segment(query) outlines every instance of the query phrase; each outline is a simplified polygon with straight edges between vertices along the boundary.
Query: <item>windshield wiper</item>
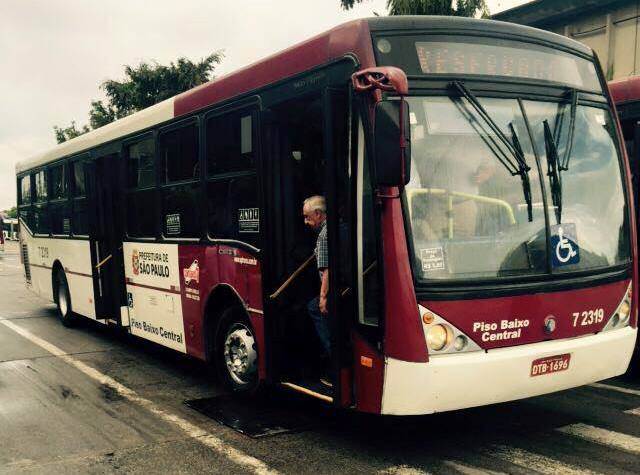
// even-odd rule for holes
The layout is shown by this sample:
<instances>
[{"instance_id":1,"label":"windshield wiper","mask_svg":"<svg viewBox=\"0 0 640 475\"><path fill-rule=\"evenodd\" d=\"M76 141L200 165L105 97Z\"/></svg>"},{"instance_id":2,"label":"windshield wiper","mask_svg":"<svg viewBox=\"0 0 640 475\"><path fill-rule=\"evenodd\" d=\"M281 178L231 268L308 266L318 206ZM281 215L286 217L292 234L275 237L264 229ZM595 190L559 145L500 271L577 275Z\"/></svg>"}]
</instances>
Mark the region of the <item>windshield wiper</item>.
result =
<instances>
[{"instance_id":1,"label":"windshield wiper","mask_svg":"<svg viewBox=\"0 0 640 475\"><path fill-rule=\"evenodd\" d=\"M562 170L555 141L551 132L548 120L543 120L545 145L547 160L547 175L549 178L551 195L556 214L557 224L561 224L562 204L562 191L561 170Z\"/></svg>"},{"instance_id":2,"label":"windshield wiper","mask_svg":"<svg viewBox=\"0 0 640 475\"><path fill-rule=\"evenodd\" d=\"M515 130L511 122L509 126L512 136L511 142L488 113L474 94L460 81L453 81L452 85L471 105L479 116L480 116L502 143L512 157L511 160L498 146L499 154L491 147L489 147L498 159L512 176L518 175L521 177L524 197L527 205L529 223L533 221L532 210L532 201L530 183L528 172L531 170L527 163Z\"/></svg>"},{"instance_id":3,"label":"windshield wiper","mask_svg":"<svg viewBox=\"0 0 640 475\"><path fill-rule=\"evenodd\" d=\"M527 205L528 217L528 221L531 222L533 221L532 210L532 201L530 181L529 177L528 172L530 168L527 165L527 169L524 173L520 173L523 189L524 194ZM513 144L520 156L522 156L524 162L524 154L519 140L512 122L510 122L509 127L511 131L512 139ZM525 164L526 167L526 161Z\"/></svg>"},{"instance_id":4,"label":"windshield wiper","mask_svg":"<svg viewBox=\"0 0 640 475\"><path fill-rule=\"evenodd\" d=\"M576 113L577 109L578 91L574 88L567 91L567 95L570 95L570 109L569 126L567 142L562 159L560 159L558 154L558 169L562 171L568 171L569 163L572 151L575 127ZM562 128L564 124L564 119L565 115L564 112L561 114L557 114L555 124L553 136L554 140L554 144L557 150L559 146L559 142L562 134Z\"/></svg>"}]
</instances>

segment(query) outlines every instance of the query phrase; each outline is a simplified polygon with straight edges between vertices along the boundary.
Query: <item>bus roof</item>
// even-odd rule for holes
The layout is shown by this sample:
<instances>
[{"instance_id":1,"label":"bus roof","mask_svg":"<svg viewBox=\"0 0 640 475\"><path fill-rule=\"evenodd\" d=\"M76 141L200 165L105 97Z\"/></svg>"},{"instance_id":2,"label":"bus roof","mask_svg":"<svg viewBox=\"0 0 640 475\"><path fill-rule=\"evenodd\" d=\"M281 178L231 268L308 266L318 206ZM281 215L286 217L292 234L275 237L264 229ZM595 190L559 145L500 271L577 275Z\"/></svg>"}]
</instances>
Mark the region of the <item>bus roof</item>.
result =
<instances>
[{"instance_id":1,"label":"bus roof","mask_svg":"<svg viewBox=\"0 0 640 475\"><path fill-rule=\"evenodd\" d=\"M350 54L354 55L362 68L374 66L375 62L371 40L371 31L377 32L404 30L425 30L447 34L456 29L476 32L483 35L488 33L513 36L549 42L586 54L592 55L590 48L563 36L529 27L491 20L480 20L465 18L429 16L403 16L399 17L378 17L348 22L234 72L225 75L117 121L63 143L31 158L17 163L15 172L20 173L62 158L79 154L94 147L191 113L225 100L231 99Z\"/></svg>"},{"instance_id":2,"label":"bus roof","mask_svg":"<svg viewBox=\"0 0 640 475\"><path fill-rule=\"evenodd\" d=\"M640 100L640 76L633 76L612 81L608 83L610 91L613 101L617 104L622 104L628 102Z\"/></svg>"}]
</instances>

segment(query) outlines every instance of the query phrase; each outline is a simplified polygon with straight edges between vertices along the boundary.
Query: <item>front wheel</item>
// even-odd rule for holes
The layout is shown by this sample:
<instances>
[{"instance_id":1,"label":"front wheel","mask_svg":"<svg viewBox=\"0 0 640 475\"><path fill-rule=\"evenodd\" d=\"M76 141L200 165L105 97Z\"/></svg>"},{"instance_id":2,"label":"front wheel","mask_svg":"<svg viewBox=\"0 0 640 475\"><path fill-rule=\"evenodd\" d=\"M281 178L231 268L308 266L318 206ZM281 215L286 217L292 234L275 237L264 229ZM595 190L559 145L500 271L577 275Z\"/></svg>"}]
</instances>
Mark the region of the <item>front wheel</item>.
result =
<instances>
[{"instance_id":1,"label":"front wheel","mask_svg":"<svg viewBox=\"0 0 640 475\"><path fill-rule=\"evenodd\" d=\"M225 311L221 319L217 336L216 355L217 365L220 375L228 387L235 392L250 393L255 392L259 385L257 345L251 325L243 311L237 308L230 308Z\"/></svg>"},{"instance_id":2,"label":"front wheel","mask_svg":"<svg viewBox=\"0 0 640 475\"><path fill-rule=\"evenodd\" d=\"M57 313L60 320L65 327L71 327L75 325L77 320L72 310L70 294L67 282L66 277L63 271L59 271L56 275L57 284L55 288L56 292L56 296L55 300L57 305Z\"/></svg>"}]
</instances>

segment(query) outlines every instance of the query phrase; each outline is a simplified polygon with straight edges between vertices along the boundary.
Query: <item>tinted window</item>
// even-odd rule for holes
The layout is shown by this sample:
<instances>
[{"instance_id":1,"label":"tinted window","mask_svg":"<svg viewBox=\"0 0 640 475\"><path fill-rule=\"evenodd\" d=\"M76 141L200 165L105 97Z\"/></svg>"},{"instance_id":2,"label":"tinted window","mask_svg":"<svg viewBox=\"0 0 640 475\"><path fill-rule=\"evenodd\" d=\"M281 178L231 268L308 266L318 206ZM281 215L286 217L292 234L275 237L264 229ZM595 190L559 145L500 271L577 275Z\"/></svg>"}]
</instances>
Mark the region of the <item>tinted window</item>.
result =
<instances>
[{"instance_id":1,"label":"tinted window","mask_svg":"<svg viewBox=\"0 0 640 475\"><path fill-rule=\"evenodd\" d=\"M35 191L36 189L35 197L35 201L39 202L46 201L47 197L47 189L45 173L43 170L35 174Z\"/></svg>"},{"instance_id":2,"label":"tinted window","mask_svg":"<svg viewBox=\"0 0 640 475\"><path fill-rule=\"evenodd\" d=\"M52 168L50 176L51 180L51 199L61 199L66 197L67 193L66 166L63 164Z\"/></svg>"},{"instance_id":3,"label":"tinted window","mask_svg":"<svg viewBox=\"0 0 640 475\"><path fill-rule=\"evenodd\" d=\"M131 237L151 237L155 236L155 206L154 201L155 190L147 190L127 194L127 234Z\"/></svg>"},{"instance_id":4,"label":"tinted window","mask_svg":"<svg viewBox=\"0 0 640 475\"><path fill-rule=\"evenodd\" d=\"M78 197L80 196L84 196L86 192L85 185L84 166L84 162L79 161L72 163L72 174L74 185L74 196Z\"/></svg>"},{"instance_id":5,"label":"tinted window","mask_svg":"<svg viewBox=\"0 0 640 475\"><path fill-rule=\"evenodd\" d=\"M167 237L200 237L200 220L199 189L200 191L199 183L198 183L163 188L163 234Z\"/></svg>"},{"instance_id":6,"label":"tinted window","mask_svg":"<svg viewBox=\"0 0 640 475\"><path fill-rule=\"evenodd\" d=\"M259 246L260 218L258 200L258 187L256 175L252 175L207 183L207 190L209 211L208 222L209 235L215 239L234 239L250 243Z\"/></svg>"},{"instance_id":7,"label":"tinted window","mask_svg":"<svg viewBox=\"0 0 640 475\"><path fill-rule=\"evenodd\" d=\"M25 176L20 179L20 199L21 197L20 204L29 204L31 200L31 183L30 176Z\"/></svg>"},{"instance_id":8,"label":"tinted window","mask_svg":"<svg viewBox=\"0 0 640 475\"><path fill-rule=\"evenodd\" d=\"M154 147L154 142L153 138L149 138L142 141L129 145L126 149L127 165L127 187L132 188L140 188L151 187L155 185Z\"/></svg>"},{"instance_id":9,"label":"tinted window","mask_svg":"<svg viewBox=\"0 0 640 475\"><path fill-rule=\"evenodd\" d=\"M163 133L160 138L160 149L161 161L163 168L163 181L167 183L186 180L191 180L198 179L200 175L198 155L198 131L196 123L182 128Z\"/></svg>"},{"instance_id":10,"label":"tinted window","mask_svg":"<svg viewBox=\"0 0 640 475\"><path fill-rule=\"evenodd\" d=\"M49 234L50 230L50 223L47 204L39 204L33 206L34 219L33 232L40 234Z\"/></svg>"},{"instance_id":11,"label":"tinted window","mask_svg":"<svg viewBox=\"0 0 640 475\"><path fill-rule=\"evenodd\" d=\"M252 125L252 113L246 112L236 113L211 118L207 123L207 158L208 174L210 175L235 171L249 170L255 168Z\"/></svg>"},{"instance_id":12,"label":"tinted window","mask_svg":"<svg viewBox=\"0 0 640 475\"><path fill-rule=\"evenodd\" d=\"M71 229L70 208L68 202L64 201L65 202L50 203L49 208L51 219L51 233L57 235L68 235Z\"/></svg>"},{"instance_id":13,"label":"tinted window","mask_svg":"<svg viewBox=\"0 0 640 475\"><path fill-rule=\"evenodd\" d=\"M88 208L86 199L81 199L79 200L74 200L73 205L73 215L72 226L73 234L80 235L88 235L89 233ZM64 220L62 225L64 228Z\"/></svg>"}]
</instances>

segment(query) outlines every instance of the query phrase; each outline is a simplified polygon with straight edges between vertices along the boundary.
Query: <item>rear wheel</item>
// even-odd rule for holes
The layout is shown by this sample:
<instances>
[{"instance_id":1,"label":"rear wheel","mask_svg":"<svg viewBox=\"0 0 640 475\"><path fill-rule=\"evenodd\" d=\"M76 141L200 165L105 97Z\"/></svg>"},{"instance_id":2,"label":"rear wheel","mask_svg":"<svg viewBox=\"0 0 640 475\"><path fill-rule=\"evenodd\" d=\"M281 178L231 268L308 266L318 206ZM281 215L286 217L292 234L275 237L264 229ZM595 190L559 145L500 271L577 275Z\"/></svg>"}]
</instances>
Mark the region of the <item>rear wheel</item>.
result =
<instances>
[{"instance_id":1,"label":"rear wheel","mask_svg":"<svg viewBox=\"0 0 640 475\"><path fill-rule=\"evenodd\" d=\"M58 316L63 325L67 327L71 327L75 325L77 321L77 319L73 313L71 303L70 295L66 277L63 271L58 271L56 275L56 284L55 288L56 294L55 299L57 306L57 310Z\"/></svg>"},{"instance_id":2,"label":"rear wheel","mask_svg":"<svg viewBox=\"0 0 640 475\"><path fill-rule=\"evenodd\" d=\"M228 387L235 392L250 393L255 392L259 385L257 345L252 327L248 319L242 310L234 307L226 310L221 318L217 336L215 356L219 374Z\"/></svg>"}]
</instances>

